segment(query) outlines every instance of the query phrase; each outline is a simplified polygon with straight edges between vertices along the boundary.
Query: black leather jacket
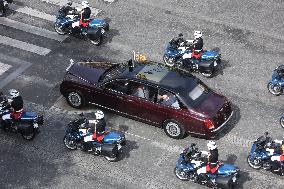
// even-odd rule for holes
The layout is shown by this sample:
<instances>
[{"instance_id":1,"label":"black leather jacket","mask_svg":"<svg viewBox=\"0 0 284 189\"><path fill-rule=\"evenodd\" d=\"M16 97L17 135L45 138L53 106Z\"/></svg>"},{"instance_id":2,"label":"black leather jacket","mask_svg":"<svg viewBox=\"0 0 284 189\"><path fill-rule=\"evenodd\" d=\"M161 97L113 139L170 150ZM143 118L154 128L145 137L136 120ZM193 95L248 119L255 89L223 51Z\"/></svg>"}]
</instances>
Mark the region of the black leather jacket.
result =
<instances>
[{"instance_id":1,"label":"black leather jacket","mask_svg":"<svg viewBox=\"0 0 284 189\"><path fill-rule=\"evenodd\" d=\"M19 96L17 97L13 99L12 98L11 107L15 110L13 111L18 111L22 109L23 109L23 100L21 96Z\"/></svg>"},{"instance_id":2,"label":"black leather jacket","mask_svg":"<svg viewBox=\"0 0 284 189\"><path fill-rule=\"evenodd\" d=\"M203 39L201 38L197 38L199 39L194 40L193 45L194 43L194 50L202 50L203 48Z\"/></svg>"}]
</instances>

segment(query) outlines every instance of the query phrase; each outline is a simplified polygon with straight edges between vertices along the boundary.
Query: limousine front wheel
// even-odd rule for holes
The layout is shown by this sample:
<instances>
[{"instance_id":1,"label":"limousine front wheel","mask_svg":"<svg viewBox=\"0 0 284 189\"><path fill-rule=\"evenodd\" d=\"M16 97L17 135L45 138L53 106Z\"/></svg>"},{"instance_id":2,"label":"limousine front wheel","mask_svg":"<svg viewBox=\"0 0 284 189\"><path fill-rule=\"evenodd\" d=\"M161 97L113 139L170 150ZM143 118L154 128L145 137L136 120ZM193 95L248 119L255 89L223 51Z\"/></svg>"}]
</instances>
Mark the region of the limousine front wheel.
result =
<instances>
[{"instance_id":1,"label":"limousine front wheel","mask_svg":"<svg viewBox=\"0 0 284 189\"><path fill-rule=\"evenodd\" d=\"M175 139L179 139L183 138L185 134L185 130L184 130L183 126L182 126L177 122L173 120L168 120L164 122L164 127L163 127L166 134L170 137Z\"/></svg>"}]
</instances>

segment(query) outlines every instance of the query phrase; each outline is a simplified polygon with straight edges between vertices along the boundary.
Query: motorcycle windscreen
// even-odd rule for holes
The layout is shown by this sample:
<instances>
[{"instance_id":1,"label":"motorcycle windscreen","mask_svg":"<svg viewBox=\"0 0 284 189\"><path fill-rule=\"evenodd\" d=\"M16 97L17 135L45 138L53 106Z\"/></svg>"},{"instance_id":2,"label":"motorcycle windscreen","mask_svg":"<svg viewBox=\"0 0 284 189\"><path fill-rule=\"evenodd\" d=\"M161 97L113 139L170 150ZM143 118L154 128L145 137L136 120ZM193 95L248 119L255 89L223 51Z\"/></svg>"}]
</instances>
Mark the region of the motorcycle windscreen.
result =
<instances>
[{"instance_id":1,"label":"motorcycle windscreen","mask_svg":"<svg viewBox=\"0 0 284 189\"><path fill-rule=\"evenodd\" d=\"M87 30L87 37L91 40L96 40L100 38L102 34L101 33L101 28L91 28Z\"/></svg>"}]
</instances>

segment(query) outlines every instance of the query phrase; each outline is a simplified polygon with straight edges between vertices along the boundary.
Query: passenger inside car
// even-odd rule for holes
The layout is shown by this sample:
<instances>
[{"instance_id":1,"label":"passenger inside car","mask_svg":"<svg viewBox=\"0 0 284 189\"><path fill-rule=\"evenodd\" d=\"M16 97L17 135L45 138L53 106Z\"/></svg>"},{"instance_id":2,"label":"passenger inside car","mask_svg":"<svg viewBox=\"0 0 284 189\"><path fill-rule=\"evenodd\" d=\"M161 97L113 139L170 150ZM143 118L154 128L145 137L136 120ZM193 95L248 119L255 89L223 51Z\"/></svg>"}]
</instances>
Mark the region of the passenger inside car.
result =
<instances>
[{"instance_id":1,"label":"passenger inside car","mask_svg":"<svg viewBox=\"0 0 284 189\"><path fill-rule=\"evenodd\" d=\"M162 92L160 91L158 95L158 103L168 106L170 106L178 109L180 108L179 103L177 99L172 93L166 92Z\"/></svg>"},{"instance_id":2,"label":"passenger inside car","mask_svg":"<svg viewBox=\"0 0 284 189\"><path fill-rule=\"evenodd\" d=\"M133 95L138 97L141 98L149 99L149 90L144 85L140 85L140 87L139 85Z\"/></svg>"}]
</instances>

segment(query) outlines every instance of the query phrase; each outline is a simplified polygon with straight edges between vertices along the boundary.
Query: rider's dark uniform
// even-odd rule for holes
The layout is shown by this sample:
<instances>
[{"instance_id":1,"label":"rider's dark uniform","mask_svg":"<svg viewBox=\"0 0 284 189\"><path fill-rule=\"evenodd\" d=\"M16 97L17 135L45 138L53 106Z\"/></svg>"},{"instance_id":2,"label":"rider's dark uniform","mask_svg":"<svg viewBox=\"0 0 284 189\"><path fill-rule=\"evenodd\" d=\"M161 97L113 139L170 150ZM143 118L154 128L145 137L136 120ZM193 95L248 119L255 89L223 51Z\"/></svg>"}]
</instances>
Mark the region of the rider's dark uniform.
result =
<instances>
[{"instance_id":1,"label":"rider's dark uniform","mask_svg":"<svg viewBox=\"0 0 284 189\"><path fill-rule=\"evenodd\" d=\"M194 42L194 48L193 46L194 50L198 50L198 51L203 49L203 38L201 37L199 38L198 38L195 40L194 40L193 44Z\"/></svg>"},{"instance_id":2,"label":"rider's dark uniform","mask_svg":"<svg viewBox=\"0 0 284 189\"><path fill-rule=\"evenodd\" d=\"M86 27L88 24L91 14L91 9L88 7L87 7L83 9L81 13L80 24L80 26Z\"/></svg>"}]
</instances>

